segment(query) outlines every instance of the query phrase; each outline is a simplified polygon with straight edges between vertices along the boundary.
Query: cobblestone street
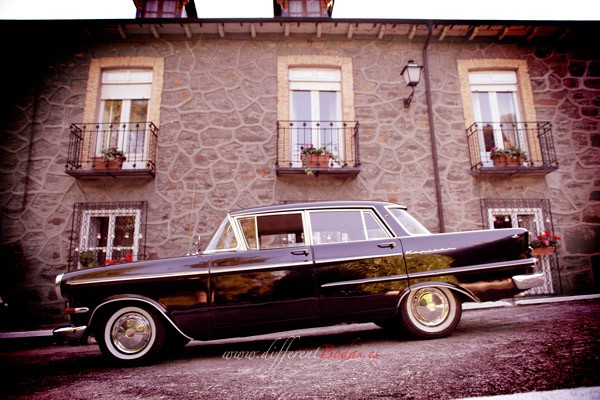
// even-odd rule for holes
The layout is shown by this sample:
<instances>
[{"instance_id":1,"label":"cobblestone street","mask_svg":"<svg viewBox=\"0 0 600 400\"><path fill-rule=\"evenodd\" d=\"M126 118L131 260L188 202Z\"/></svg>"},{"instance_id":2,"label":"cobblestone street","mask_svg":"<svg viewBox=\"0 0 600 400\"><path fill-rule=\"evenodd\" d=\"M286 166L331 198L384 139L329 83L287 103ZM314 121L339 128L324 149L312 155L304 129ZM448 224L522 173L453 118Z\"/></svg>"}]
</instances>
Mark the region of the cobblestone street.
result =
<instances>
[{"instance_id":1,"label":"cobblestone street","mask_svg":"<svg viewBox=\"0 0 600 400\"><path fill-rule=\"evenodd\" d=\"M128 369L114 368L102 358L97 346L54 346L14 350L4 349L0 354L3 398L86 399L200 399L297 399L330 398L359 399L364 398L445 399L596 386L600 380L599 364L600 348L600 300L590 300L465 311L461 322L454 334L445 339L425 341L391 337L389 333L371 324L362 324L296 331L245 338L206 342L193 342L158 365Z\"/></svg>"}]
</instances>

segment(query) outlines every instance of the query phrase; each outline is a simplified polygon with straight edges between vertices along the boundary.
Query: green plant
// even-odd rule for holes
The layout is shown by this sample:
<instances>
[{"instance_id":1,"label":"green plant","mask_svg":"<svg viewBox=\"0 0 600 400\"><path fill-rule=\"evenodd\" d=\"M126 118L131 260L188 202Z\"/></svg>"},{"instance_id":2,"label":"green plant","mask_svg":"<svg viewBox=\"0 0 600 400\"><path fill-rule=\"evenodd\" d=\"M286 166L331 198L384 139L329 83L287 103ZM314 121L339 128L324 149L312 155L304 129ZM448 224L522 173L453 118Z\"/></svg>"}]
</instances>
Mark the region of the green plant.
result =
<instances>
[{"instance_id":1,"label":"green plant","mask_svg":"<svg viewBox=\"0 0 600 400\"><path fill-rule=\"evenodd\" d=\"M515 146L510 146L504 149L500 149L497 147L493 147L490 154L492 159L498 157L503 156L507 158L520 160L525 161L527 160L527 156L526 152Z\"/></svg>"},{"instance_id":2,"label":"green plant","mask_svg":"<svg viewBox=\"0 0 600 400\"><path fill-rule=\"evenodd\" d=\"M326 147L326 146L319 147L319 148L315 147L311 144L307 144L307 145L301 147L301 154L306 155L312 155L312 154L316 155L327 154Z\"/></svg>"},{"instance_id":3,"label":"green plant","mask_svg":"<svg viewBox=\"0 0 600 400\"><path fill-rule=\"evenodd\" d=\"M102 160L107 161L116 161L118 160L123 161L127 160L126 159L124 152L115 147L111 147L107 149L102 151Z\"/></svg>"},{"instance_id":4,"label":"green plant","mask_svg":"<svg viewBox=\"0 0 600 400\"><path fill-rule=\"evenodd\" d=\"M87 251L81 251L79 254L79 259L80 265L84 268L88 268L94 265L94 253L91 251L85 250Z\"/></svg>"}]
</instances>

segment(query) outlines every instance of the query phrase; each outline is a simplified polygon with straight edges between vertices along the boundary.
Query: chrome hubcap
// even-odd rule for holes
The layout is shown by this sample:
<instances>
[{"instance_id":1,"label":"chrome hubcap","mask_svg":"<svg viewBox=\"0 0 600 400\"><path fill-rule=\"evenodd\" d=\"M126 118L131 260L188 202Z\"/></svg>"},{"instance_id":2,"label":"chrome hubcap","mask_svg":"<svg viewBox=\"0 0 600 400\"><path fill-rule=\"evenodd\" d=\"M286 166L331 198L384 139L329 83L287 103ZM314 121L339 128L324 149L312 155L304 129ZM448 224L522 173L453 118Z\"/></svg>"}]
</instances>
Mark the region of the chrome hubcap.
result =
<instances>
[{"instance_id":1,"label":"chrome hubcap","mask_svg":"<svg viewBox=\"0 0 600 400\"><path fill-rule=\"evenodd\" d=\"M448 299L442 291L436 288L424 288L416 291L411 304L411 309L412 313L419 323L428 326L435 326L444 322L448 316L450 311Z\"/></svg>"},{"instance_id":2,"label":"chrome hubcap","mask_svg":"<svg viewBox=\"0 0 600 400\"><path fill-rule=\"evenodd\" d=\"M150 321L142 315L135 313L127 313L118 318L113 325L111 332L112 341L115 347L121 352L129 354L137 353L145 348L151 339L152 335L152 329Z\"/></svg>"}]
</instances>

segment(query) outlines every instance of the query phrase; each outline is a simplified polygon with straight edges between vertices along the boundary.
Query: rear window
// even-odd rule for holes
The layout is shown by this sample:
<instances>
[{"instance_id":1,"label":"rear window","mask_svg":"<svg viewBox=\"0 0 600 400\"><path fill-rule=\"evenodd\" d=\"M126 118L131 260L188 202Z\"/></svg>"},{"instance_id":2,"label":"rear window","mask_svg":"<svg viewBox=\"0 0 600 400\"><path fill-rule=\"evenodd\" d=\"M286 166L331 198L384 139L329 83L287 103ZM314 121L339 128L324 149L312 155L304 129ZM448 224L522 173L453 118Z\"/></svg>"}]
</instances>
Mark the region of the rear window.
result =
<instances>
[{"instance_id":1,"label":"rear window","mask_svg":"<svg viewBox=\"0 0 600 400\"><path fill-rule=\"evenodd\" d=\"M390 208L389 210L405 231L411 235L430 234L430 232L422 225L411 215L405 210L400 208Z\"/></svg>"},{"instance_id":2,"label":"rear window","mask_svg":"<svg viewBox=\"0 0 600 400\"><path fill-rule=\"evenodd\" d=\"M310 216L313 244L323 244L347 242L360 241L390 237L386 230L381 224L376 216L369 210L333 210L329 211L314 211L310 212Z\"/></svg>"}]
</instances>

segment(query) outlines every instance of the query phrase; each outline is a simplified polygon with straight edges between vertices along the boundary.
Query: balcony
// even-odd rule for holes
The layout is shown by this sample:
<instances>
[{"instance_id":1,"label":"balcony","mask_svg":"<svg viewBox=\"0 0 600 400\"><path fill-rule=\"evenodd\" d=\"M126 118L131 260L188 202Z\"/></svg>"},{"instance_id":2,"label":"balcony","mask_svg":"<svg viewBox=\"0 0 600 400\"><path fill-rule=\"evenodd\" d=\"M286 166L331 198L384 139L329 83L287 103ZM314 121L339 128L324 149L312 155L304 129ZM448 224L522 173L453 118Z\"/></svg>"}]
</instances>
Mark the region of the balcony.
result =
<instances>
[{"instance_id":1,"label":"balcony","mask_svg":"<svg viewBox=\"0 0 600 400\"><path fill-rule=\"evenodd\" d=\"M293 174L306 174L317 175L322 174L346 176L355 176L360 172L359 141L359 122L331 121L277 121L277 152L276 171L278 175ZM308 166L302 152L307 146L312 146L325 149L327 156L324 160Z\"/></svg>"},{"instance_id":2,"label":"balcony","mask_svg":"<svg viewBox=\"0 0 600 400\"><path fill-rule=\"evenodd\" d=\"M117 124L104 123L90 124L72 124L70 128L70 139L65 172L70 175L79 178L108 176L113 178L122 177L154 177L156 169L157 144L158 128L151 122L132 122ZM110 148L115 148L123 152L124 158L111 161L102 158L102 152Z\"/></svg>"},{"instance_id":3,"label":"balcony","mask_svg":"<svg viewBox=\"0 0 600 400\"><path fill-rule=\"evenodd\" d=\"M544 175L559 169L552 135L551 123L547 122L525 123L527 122L512 123L478 122L466 129L471 165L471 174L476 175L511 175L519 173ZM507 141L511 143L520 143L515 146L527 154L527 159L517 163L507 162L500 162L491 158L491 151L502 139L508 145Z\"/></svg>"}]
</instances>

